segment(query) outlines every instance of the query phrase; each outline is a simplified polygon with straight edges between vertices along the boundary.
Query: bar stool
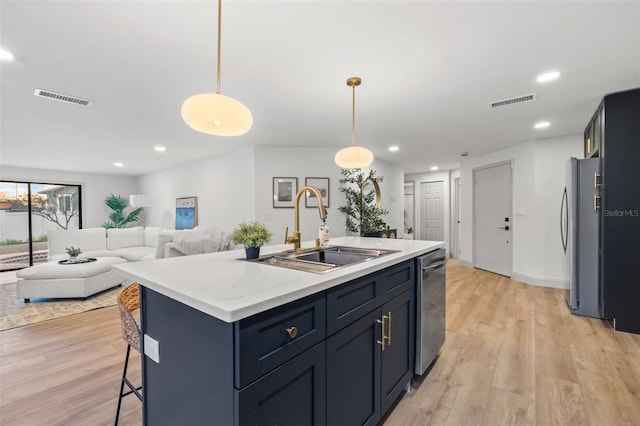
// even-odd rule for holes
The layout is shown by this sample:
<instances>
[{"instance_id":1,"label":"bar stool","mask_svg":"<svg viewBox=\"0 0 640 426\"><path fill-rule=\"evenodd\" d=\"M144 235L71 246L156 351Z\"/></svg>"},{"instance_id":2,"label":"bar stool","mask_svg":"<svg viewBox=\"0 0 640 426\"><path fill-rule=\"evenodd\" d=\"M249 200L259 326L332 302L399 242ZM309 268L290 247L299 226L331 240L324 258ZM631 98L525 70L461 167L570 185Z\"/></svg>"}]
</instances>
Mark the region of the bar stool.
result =
<instances>
[{"instance_id":1,"label":"bar stool","mask_svg":"<svg viewBox=\"0 0 640 426\"><path fill-rule=\"evenodd\" d=\"M122 337L128 343L122 377L115 421L115 425L117 426L121 406L122 398L133 393L142 401L142 396L140 392L143 386L135 387L126 376L130 353L132 347L140 353L142 352L140 327L132 313L140 308L140 292L138 283L132 283L122 289L118 295L117 302L122 325ZM125 384L130 389L123 393Z\"/></svg>"}]
</instances>

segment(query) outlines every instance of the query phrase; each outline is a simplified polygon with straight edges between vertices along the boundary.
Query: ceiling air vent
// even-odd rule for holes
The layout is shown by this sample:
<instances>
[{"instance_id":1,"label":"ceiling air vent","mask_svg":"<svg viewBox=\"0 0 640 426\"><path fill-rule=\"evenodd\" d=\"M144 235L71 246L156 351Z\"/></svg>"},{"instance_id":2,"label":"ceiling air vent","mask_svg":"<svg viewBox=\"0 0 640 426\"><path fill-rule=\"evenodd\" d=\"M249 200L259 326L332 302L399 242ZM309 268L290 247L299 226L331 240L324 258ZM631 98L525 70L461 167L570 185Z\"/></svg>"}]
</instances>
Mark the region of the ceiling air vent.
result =
<instances>
[{"instance_id":1,"label":"ceiling air vent","mask_svg":"<svg viewBox=\"0 0 640 426\"><path fill-rule=\"evenodd\" d=\"M503 107L501 106L506 106L518 103L533 101L537 100L537 93L534 93L529 94L520 96L508 99L492 102L490 104L492 108Z\"/></svg>"},{"instance_id":2,"label":"ceiling air vent","mask_svg":"<svg viewBox=\"0 0 640 426\"><path fill-rule=\"evenodd\" d=\"M36 89L34 93L35 96L42 97L63 102L75 104L85 106L91 106L93 102L89 100L71 96L62 94L40 89Z\"/></svg>"}]
</instances>

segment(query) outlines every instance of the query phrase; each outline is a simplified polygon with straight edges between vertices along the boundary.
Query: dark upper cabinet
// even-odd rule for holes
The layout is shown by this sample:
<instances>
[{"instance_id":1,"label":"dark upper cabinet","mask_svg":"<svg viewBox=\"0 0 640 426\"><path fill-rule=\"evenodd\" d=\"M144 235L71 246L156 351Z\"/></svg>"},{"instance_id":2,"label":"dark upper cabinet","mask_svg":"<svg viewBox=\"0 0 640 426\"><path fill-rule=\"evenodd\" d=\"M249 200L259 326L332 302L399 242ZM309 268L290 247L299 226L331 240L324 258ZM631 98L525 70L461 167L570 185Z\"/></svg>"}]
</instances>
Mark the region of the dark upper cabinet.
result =
<instances>
[{"instance_id":1,"label":"dark upper cabinet","mask_svg":"<svg viewBox=\"0 0 640 426\"><path fill-rule=\"evenodd\" d=\"M602 317L611 320L616 330L640 333L640 192L637 188L640 181L640 168L638 164L640 157L640 88L605 96L599 112L601 133L602 137L599 149L601 177L600 197L599 266L600 273L599 282L600 293L599 306Z\"/></svg>"},{"instance_id":2,"label":"dark upper cabinet","mask_svg":"<svg viewBox=\"0 0 640 426\"><path fill-rule=\"evenodd\" d=\"M600 150L602 138L603 127L602 123L603 117L603 104L600 104L596 112L587 126L584 135L584 154L585 158L598 157L600 154Z\"/></svg>"}]
</instances>

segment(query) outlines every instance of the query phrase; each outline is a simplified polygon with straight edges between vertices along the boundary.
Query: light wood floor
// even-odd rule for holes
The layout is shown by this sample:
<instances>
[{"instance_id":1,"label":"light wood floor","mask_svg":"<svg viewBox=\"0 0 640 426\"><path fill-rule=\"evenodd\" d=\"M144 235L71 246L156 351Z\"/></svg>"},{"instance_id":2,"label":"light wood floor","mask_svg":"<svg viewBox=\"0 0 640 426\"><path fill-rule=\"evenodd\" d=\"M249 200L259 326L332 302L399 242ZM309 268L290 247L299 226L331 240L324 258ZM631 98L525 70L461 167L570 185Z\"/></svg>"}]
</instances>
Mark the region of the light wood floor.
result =
<instances>
[{"instance_id":1,"label":"light wood floor","mask_svg":"<svg viewBox=\"0 0 640 426\"><path fill-rule=\"evenodd\" d=\"M451 260L447 269L447 340L430 373L410 393L405 395L387 419L384 425L603 425L640 425L640 336L613 331L601 320L570 315L566 307L564 291L530 286L482 271L463 267ZM1 349L0 382L0 422L3 426L18 425L113 425L120 376L126 345L120 336L120 325L117 308L111 307L30 326L0 332ZM140 402L130 395L123 403L122 425L141 425ZM139 355L131 361L135 380L139 380Z\"/></svg>"}]
</instances>

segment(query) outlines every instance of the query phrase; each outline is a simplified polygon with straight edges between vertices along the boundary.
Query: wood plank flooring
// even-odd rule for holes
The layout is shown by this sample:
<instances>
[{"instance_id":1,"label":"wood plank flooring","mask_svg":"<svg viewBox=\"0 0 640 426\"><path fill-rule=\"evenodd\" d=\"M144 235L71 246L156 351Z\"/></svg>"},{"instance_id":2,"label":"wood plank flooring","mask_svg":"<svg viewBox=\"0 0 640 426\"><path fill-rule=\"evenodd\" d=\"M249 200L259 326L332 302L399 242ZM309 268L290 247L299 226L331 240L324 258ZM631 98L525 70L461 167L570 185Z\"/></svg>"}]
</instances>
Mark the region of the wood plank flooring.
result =
<instances>
[{"instance_id":1,"label":"wood plank flooring","mask_svg":"<svg viewBox=\"0 0 640 426\"><path fill-rule=\"evenodd\" d=\"M414 390L404 396L385 421L384 425L640 425L640 335L615 332L603 321L569 314L565 301L566 291L525 285L507 278L461 266L451 260L447 269L447 337L441 353L427 377L414 384ZM120 322L116 306L28 326L0 332L0 422L3 426L24 425L106 425L113 424L126 345L120 336ZM124 399L120 425L141 425L140 403L134 396ZM136 354L130 363L134 384L140 380L140 357Z\"/></svg>"}]
</instances>

